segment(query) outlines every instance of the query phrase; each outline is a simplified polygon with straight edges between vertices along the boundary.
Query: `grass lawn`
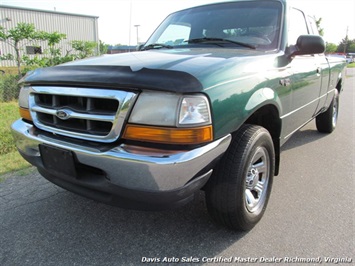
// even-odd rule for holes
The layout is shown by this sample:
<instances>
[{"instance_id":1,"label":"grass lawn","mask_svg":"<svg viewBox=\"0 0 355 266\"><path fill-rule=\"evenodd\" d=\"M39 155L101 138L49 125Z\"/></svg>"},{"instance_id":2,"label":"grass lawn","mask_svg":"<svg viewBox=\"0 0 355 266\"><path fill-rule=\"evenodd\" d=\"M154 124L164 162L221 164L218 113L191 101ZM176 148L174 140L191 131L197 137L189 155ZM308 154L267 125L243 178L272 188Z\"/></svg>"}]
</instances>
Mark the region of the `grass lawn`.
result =
<instances>
[{"instance_id":1,"label":"grass lawn","mask_svg":"<svg viewBox=\"0 0 355 266\"><path fill-rule=\"evenodd\" d=\"M14 75L18 74L18 70L17 67L0 67L0 71L1 70L5 72L5 74L10 74ZM22 68L23 70L23 67Z\"/></svg>"},{"instance_id":2,"label":"grass lawn","mask_svg":"<svg viewBox=\"0 0 355 266\"><path fill-rule=\"evenodd\" d=\"M14 142L11 132L10 128L12 123L19 118L18 106L17 102L13 101L8 103L0 103L0 175L2 175L9 172L26 168L30 166L20 155L17 151Z\"/></svg>"},{"instance_id":3,"label":"grass lawn","mask_svg":"<svg viewBox=\"0 0 355 266\"><path fill-rule=\"evenodd\" d=\"M7 173L20 170L29 168L31 165L21 157L21 155L16 151L3 155L0 155L0 176Z\"/></svg>"}]
</instances>

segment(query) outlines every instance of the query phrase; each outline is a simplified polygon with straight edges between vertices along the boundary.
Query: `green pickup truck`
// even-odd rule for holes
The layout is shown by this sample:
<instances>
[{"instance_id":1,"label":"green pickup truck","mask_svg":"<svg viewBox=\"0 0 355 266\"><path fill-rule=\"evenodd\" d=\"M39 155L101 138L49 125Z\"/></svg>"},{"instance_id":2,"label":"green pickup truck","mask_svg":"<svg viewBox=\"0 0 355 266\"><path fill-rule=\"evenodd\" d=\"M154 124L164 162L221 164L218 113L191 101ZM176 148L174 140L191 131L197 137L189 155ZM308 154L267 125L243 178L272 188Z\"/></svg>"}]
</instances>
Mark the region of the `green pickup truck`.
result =
<instances>
[{"instance_id":1,"label":"green pickup truck","mask_svg":"<svg viewBox=\"0 0 355 266\"><path fill-rule=\"evenodd\" d=\"M208 212L214 221L234 230L250 230L263 216L271 191L274 176L279 174L280 147L299 129L314 118L319 132L330 133L335 129L338 116L339 96L342 92L346 62L340 59L328 58L324 55L325 43L318 33L314 19L293 7L285 0L231 1L195 7L170 14L161 24L144 45L140 46L136 52L98 57L33 71L23 78L19 102L21 119L13 123L12 129L18 150L26 160L37 167L39 172L48 180L68 190L92 199L126 208L159 210L180 206L190 201L199 190L204 190Z\"/></svg>"}]
</instances>

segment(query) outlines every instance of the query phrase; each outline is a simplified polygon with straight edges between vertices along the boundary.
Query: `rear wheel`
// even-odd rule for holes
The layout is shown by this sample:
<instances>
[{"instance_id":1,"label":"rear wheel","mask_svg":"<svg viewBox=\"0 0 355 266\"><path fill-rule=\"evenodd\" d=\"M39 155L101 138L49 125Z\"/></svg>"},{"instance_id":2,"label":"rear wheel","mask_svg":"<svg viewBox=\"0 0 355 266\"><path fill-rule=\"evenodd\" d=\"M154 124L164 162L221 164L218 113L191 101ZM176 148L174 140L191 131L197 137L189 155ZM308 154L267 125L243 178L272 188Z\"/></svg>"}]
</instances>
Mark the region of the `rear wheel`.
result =
<instances>
[{"instance_id":1,"label":"rear wheel","mask_svg":"<svg viewBox=\"0 0 355 266\"><path fill-rule=\"evenodd\" d=\"M330 133L334 131L336 127L338 118L339 106L339 94L337 90L335 90L335 94L331 103L327 110L323 113L319 114L316 118L316 126L318 131L322 133Z\"/></svg>"},{"instance_id":2,"label":"rear wheel","mask_svg":"<svg viewBox=\"0 0 355 266\"><path fill-rule=\"evenodd\" d=\"M230 147L222 159L206 187L206 203L208 211L214 221L235 230L247 231L254 227L262 217L266 208L271 191L274 172L275 158L274 148L272 139L268 131L262 127L251 125L244 125L234 136Z\"/></svg>"}]
</instances>

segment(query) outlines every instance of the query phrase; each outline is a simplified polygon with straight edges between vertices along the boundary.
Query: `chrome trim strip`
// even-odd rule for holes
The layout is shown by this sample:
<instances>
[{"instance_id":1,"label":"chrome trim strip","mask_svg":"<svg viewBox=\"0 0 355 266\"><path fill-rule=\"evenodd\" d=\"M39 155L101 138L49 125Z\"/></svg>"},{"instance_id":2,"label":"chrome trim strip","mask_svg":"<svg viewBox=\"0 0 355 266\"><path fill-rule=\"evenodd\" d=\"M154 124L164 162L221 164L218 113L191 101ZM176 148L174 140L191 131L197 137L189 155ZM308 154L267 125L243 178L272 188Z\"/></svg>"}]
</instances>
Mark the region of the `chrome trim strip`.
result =
<instances>
[{"instance_id":1,"label":"chrome trim strip","mask_svg":"<svg viewBox=\"0 0 355 266\"><path fill-rule=\"evenodd\" d=\"M116 117L117 116L103 115L96 115L80 113L74 111L68 110L70 109L65 109L66 112L69 116L71 118L83 119L90 120L98 121L111 122L113 123ZM31 108L31 111L43 113L51 115L56 116L58 111L62 110L65 108L59 108L56 110L45 108L38 106L37 107L36 105Z\"/></svg>"},{"instance_id":2,"label":"chrome trim strip","mask_svg":"<svg viewBox=\"0 0 355 266\"><path fill-rule=\"evenodd\" d=\"M335 90L337 89L332 89L334 90L331 90L324 94L320 96L314 100L294 110L280 117L282 119L283 119L303 109L317 101L320 101L322 98L327 97L329 97L327 96Z\"/></svg>"},{"instance_id":3,"label":"chrome trim strip","mask_svg":"<svg viewBox=\"0 0 355 266\"><path fill-rule=\"evenodd\" d=\"M296 113L304 108L305 108L310 105L320 100L320 98L316 98L316 99L296 109L280 117L282 119L283 119L295 113Z\"/></svg>"}]
</instances>

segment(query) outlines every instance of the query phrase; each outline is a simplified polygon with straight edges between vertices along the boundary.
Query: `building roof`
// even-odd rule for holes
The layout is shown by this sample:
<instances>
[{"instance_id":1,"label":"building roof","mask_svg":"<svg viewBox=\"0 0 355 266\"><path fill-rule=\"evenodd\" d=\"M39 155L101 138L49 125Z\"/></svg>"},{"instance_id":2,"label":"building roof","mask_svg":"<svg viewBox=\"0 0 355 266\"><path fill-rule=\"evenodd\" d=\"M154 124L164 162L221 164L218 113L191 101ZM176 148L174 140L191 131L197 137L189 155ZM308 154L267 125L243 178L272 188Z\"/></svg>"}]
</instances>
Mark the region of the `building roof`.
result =
<instances>
[{"instance_id":1,"label":"building roof","mask_svg":"<svg viewBox=\"0 0 355 266\"><path fill-rule=\"evenodd\" d=\"M95 19L99 18L99 16L89 15L77 14L73 13L61 12L49 10L43 10L31 8L27 8L23 7L14 6L0 5L0 8L16 9L21 10L32 11L48 13L57 14L67 15L76 16L84 17L97 18Z\"/></svg>"}]
</instances>

